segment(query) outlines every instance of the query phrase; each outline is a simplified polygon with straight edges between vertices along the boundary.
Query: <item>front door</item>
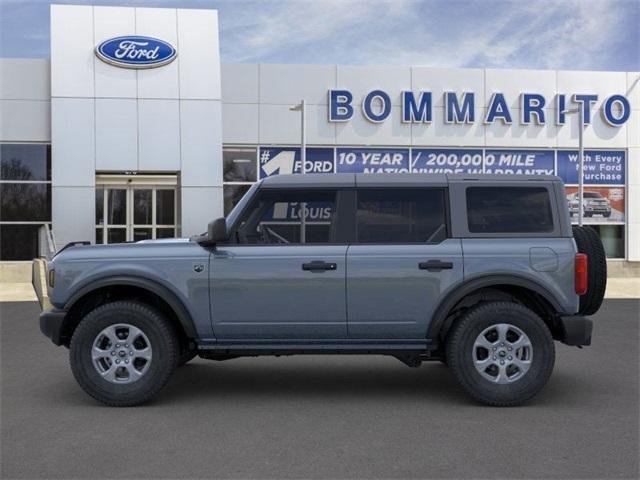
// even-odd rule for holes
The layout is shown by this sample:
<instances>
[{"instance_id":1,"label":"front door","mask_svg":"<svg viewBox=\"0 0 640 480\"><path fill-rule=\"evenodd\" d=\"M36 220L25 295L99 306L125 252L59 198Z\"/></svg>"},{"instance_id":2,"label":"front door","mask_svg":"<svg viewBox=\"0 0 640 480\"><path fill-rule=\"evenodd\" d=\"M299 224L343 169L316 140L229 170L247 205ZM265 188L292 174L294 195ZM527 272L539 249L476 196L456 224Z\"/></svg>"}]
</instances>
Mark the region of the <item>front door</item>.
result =
<instances>
[{"instance_id":1,"label":"front door","mask_svg":"<svg viewBox=\"0 0 640 480\"><path fill-rule=\"evenodd\" d=\"M217 246L211 257L211 308L214 333L217 339L248 341L272 340L293 341L297 339L346 339L345 267L347 246L337 243L336 214L337 190L310 190L302 191L263 189L241 215L232 231L231 243Z\"/></svg>"},{"instance_id":2,"label":"front door","mask_svg":"<svg viewBox=\"0 0 640 480\"><path fill-rule=\"evenodd\" d=\"M176 237L176 232L177 216L176 187L169 184L150 184L149 179L136 181L130 179L125 183L117 181L119 177L112 178L110 183L96 185L96 243L117 243L150 239Z\"/></svg>"},{"instance_id":3,"label":"front door","mask_svg":"<svg viewBox=\"0 0 640 480\"><path fill-rule=\"evenodd\" d=\"M463 259L460 239L448 238L445 192L445 188L420 188L412 189L373 188L358 190L357 195L356 224L356 243L349 247L347 259L347 293L349 337L355 339L378 339L417 340L426 338L428 322L444 293L463 278Z\"/></svg>"}]
</instances>

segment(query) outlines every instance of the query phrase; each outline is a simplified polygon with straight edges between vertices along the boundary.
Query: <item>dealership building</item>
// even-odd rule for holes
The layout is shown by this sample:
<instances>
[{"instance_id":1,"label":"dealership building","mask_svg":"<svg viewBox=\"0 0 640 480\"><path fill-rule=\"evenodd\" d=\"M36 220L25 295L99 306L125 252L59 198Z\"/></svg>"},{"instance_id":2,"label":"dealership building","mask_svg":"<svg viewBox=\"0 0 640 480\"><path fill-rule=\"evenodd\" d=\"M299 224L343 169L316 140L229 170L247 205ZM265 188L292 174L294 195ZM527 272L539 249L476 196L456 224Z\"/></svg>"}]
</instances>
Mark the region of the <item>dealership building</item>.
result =
<instances>
[{"instance_id":1,"label":"dealership building","mask_svg":"<svg viewBox=\"0 0 640 480\"><path fill-rule=\"evenodd\" d=\"M106 243L192 235L204 231L209 221L228 212L253 183L267 176L286 173L393 172L556 174L564 179L573 217L577 222L578 144L580 114L584 121L585 170L585 223L595 226L605 245L612 274L637 274L640 257L640 72L605 72L434 68L415 66L384 66L220 64L217 11L208 10L52 5L51 10L51 59L0 59L0 281L30 274L29 259L74 240Z\"/></svg>"}]
</instances>

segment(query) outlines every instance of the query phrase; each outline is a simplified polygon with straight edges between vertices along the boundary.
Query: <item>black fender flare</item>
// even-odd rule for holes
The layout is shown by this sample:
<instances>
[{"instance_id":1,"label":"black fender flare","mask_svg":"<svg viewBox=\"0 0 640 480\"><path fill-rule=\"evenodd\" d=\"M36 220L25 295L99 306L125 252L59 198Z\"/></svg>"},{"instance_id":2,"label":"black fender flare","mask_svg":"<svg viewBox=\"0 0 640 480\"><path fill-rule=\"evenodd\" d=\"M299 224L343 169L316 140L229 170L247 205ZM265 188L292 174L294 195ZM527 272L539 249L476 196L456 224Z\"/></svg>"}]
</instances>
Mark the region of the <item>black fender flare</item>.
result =
<instances>
[{"instance_id":1,"label":"black fender flare","mask_svg":"<svg viewBox=\"0 0 640 480\"><path fill-rule=\"evenodd\" d=\"M444 297L435 310L427 332L427 339L430 339L437 343L441 330L445 324L448 314L455 305L466 296L473 292L482 288L486 288L499 285L507 285L517 287L525 288L538 294L543 298L557 311L562 311L561 304L549 290L541 285L533 281L523 277L515 275L509 275L498 274L479 277L465 282L455 288Z\"/></svg>"},{"instance_id":2,"label":"black fender flare","mask_svg":"<svg viewBox=\"0 0 640 480\"><path fill-rule=\"evenodd\" d=\"M183 303L175 293L168 288L152 280L143 277L126 275L117 275L103 278L99 280L93 281L81 287L76 291L72 295L66 303L64 309L68 311L82 298L88 294L101 288L118 285L123 286L129 286L141 288L149 291L157 295L165 301L174 312L186 334L190 338L197 338L197 333L191 315Z\"/></svg>"}]
</instances>

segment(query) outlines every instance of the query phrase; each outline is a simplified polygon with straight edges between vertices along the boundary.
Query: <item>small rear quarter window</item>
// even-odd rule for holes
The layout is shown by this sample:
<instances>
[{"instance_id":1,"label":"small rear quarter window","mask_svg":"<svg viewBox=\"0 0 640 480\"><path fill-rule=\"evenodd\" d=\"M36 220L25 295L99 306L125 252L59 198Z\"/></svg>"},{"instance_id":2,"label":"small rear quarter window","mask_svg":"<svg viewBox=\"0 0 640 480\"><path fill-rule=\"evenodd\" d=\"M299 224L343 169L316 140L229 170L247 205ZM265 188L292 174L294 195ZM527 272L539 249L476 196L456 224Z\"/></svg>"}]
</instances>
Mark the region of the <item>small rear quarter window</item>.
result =
<instances>
[{"instance_id":1,"label":"small rear quarter window","mask_svg":"<svg viewBox=\"0 0 640 480\"><path fill-rule=\"evenodd\" d=\"M466 191L468 226L470 233L541 233L552 232L554 227L549 192L546 188L540 187L468 187Z\"/></svg>"}]
</instances>

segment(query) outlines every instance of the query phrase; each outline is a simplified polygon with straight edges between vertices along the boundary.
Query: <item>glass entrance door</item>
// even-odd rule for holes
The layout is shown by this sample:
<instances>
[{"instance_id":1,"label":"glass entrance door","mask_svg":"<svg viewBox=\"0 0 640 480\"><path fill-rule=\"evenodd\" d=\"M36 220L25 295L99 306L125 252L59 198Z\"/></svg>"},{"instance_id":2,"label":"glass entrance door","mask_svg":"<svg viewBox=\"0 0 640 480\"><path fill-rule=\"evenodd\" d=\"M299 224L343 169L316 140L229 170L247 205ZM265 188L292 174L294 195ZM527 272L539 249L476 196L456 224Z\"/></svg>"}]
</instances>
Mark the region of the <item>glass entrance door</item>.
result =
<instances>
[{"instance_id":1,"label":"glass entrance door","mask_svg":"<svg viewBox=\"0 0 640 480\"><path fill-rule=\"evenodd\" d=\"M169 238L176 236L176 219L177 215L176 194L176 188L172 186L144 185L133 185L124 186L118 185L102 185L96 187L96 243L117 243L129 241L137 241L146 239Z\"/></svg>"}]
</instances>

